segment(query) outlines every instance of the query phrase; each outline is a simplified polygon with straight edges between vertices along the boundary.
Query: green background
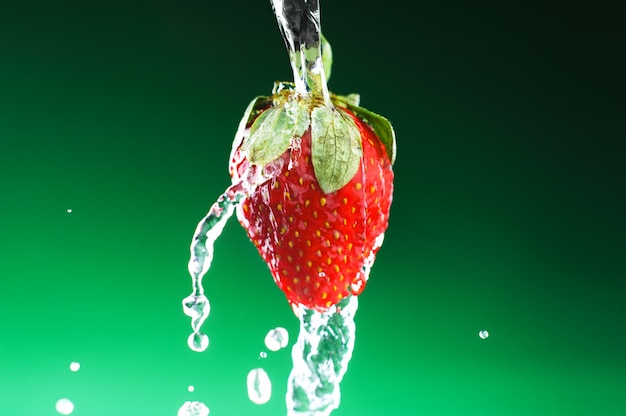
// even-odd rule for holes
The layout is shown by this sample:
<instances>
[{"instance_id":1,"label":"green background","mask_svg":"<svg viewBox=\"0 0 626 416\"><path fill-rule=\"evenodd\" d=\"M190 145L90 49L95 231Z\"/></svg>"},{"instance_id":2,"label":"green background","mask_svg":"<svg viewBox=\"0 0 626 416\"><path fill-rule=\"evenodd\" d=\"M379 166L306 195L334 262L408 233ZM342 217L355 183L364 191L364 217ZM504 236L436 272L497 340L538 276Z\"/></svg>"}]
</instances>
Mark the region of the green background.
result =
<instances>
[{"instance_id":1,"label":"green background","mask_svg":"<svg viewBox=\"0 0 626 416\"><path fill-rule=\"evenodd\" d=\"M335 58L330 88L337 93L360 92L363 106L388 117L395 125L398 143L395 196L388 232L358 310L356 350L342 385L342 406L332 415L626 415L626 253L624 187L623 7L517 2L463 2L423 3L326 1L322 5L322 27L333 46ZM227 166L230 144L243 111L254 96L268 94L275 80L291 80L286 52L268 1L0 1L0 416L54 416L56 400L66 396L75 403L75 416L174 415L185 400L203 400L215 415L285 415L284 395L291 362L288 348L259 359L266 331L283 325L295 340L298 323L243 230L233 219L217 242L214 264L204 283L213 308L205 327L212 341L206 353L193 353L185 344L190 325L179 303L191 290L186 268L190 240L197 222L229 183ZM273 398L261 407L249 402L244 382L248 370L264 366L273 382ZM78 373L68 371L71 360L83 364ZM477 335L485 328L491 335L483 341Z\"/></svg>"}]
</instances>

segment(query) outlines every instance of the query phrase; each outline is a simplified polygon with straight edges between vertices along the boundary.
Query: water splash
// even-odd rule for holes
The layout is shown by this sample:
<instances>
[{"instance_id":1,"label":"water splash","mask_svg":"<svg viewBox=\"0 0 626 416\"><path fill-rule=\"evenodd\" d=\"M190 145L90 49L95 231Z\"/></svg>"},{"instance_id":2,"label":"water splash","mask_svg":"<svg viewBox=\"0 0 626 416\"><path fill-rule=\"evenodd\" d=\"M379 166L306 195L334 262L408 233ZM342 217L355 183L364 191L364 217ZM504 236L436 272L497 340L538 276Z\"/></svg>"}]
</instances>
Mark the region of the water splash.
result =
<instances>
[{"instance_id":1,"label":"water splash","mask_svg":"<svg viewBox=\"0 0 626 416\"><path fill-rule=\"evenodd\" d=\"M191 349L198 352L204 351L208 347L209 341L208 336L200 331L202 325L210 313L210 304L208 299L204 294L204 289L202 285L202 279L211 266L213 255L213 247L216 240L222 232L227 221L232 215L236 206L246 194L240 184L235 184L228 188L211 207L209 211L197 226L190 249L191 253L188 269L192 279L192 293L182 300L184 313L191 318L192 333L188 339L188 344Z\"/></svg>"},{"instance_id":2,"label":"water splash","mask_svg":"<svg viewBox=\"0 0 626 416\"><path fill-rule=\"evenodd\" d=\"M269 377L263 368L255 368L248 373L247 378L247 388L249 399L256 404L265 404L271 399L272 386Z\"/></svg>"},{"instance_id":3,"label":"water splash","mask_svg":"<svg viewBox=\"0 0 626 416\"><path fill-rule=\"evenodd\" d=\"M197 401L186 401L181 407L178 411L177 416L209 416L210 410L203 402Z\"/></svg>"},{"instance_id":4,"label":"water splash","mask_svg":"<svg viewBox=\"0 0 626 416\"><path fill-rule=\"evenodd\" d=\"M307 95L311 92L320 93L325 103L330 105L330 99L322 60L320 32L320 13L318 1L296 2L292 0L271 0L280 31L288 51L291 65L294 76L295 90L299 95Z\"/></svg>"},{"instance_id":5,"label":"water splash","mask_svg":"<svg viewBox=\"0 0 626 416\"><path fill-rule=\"evenodd\" d=\"M356 327L354 319L358 306L358 300L357 296L350 296L324 313L302 307L295 307L294 311L300 320L300 331L297 341L292 350L293 368L289 376L288 389L286 397L288 416L327 416L340 405L340 383L347 370L347 366L351 358L354 347Z\"/></svg>"},{"instance_id":6,"label":"water splash","mask_svg":"<svg viewBox=\"0 0 626 416\"><path fill-rule=\"evenodd\" d=\"M192 241L190 249L191 254L188 266L188 270L192 279L192 293L182 300L183 312L191 318L192 332L188 339L188 344L191 349L198 352L205 351L209 344L209 337L201 332L201 327L210 312L210 302L203 292L202 279L209 269L212 262L215 242L222 232L227 221L233 214L236 206L253 193L258 186L280 174L280 167L274 165L283 161L279 162L266 164L260 169L255 165L246 165L243 174L236 179L233 183L212 205L205 217L198 223Z\"/></svg>"}]
</instances>

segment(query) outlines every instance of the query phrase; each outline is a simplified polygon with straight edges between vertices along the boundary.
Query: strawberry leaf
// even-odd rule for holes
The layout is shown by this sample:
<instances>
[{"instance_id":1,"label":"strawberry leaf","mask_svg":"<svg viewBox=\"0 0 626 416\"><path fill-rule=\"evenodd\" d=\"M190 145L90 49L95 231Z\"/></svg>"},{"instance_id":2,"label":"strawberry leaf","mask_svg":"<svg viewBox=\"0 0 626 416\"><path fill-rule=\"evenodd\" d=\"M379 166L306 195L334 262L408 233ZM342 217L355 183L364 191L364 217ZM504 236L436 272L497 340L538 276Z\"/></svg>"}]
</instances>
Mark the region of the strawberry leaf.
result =
<instances>
[{"instance_id":1,"label":"strawberry leaf","mask_svg":"<svg viewBox=\"0 0 626 416\"><path fill-rule=\"evenodd\" d=\"M347 95L348 96L336 95L331 93L331 99L334 104L339 107L346 108L350 105L354 106L358 106L360 101L360 95L356 93L352 93Z\"/></svg>"},{"instance_id":2,"label":"strawberry leaf","mask_svg":"<svg viewBox=\"0 0 626 416\"><path fill-rule=\"evenodd\" d=\"M348 101L347 103L347 107L372 127L374 131L386 148L390 160L392 164L395 162L396 154L396 146L395 133L389 120L384 117L370 111L366 109L353 104Z\"/></svg>"},{"instance_id":3,"label":"strawberry leaf","mask_svg":"<svg viewBox=\"0 0 626 416\"><path fill-rule=\"evenodd\" d=\"M310 120L307 108L303 105L294 101L287 101L281 106L269 108L258 116L250 128L250 134L247 141L243 144L243 149L248 152L250 162L254 164L265 164L273 161L280 157L289 147L293 138L302 136L309 126Z\"/></svg>"},{"instance_id":4,"label":"strawberry leaf","mask_svg":"<svg viewBox=\"0 0 626 416\"><path fill-rule=\"evenodd\" d=\"M344 186L354 177L358 170L363 152L360 133L353 120L343 114L334 107L323 106L313 109L311 116L312 162L316 178L321 188L326 194L339 190Z\"/></svg>"}]
</instances>

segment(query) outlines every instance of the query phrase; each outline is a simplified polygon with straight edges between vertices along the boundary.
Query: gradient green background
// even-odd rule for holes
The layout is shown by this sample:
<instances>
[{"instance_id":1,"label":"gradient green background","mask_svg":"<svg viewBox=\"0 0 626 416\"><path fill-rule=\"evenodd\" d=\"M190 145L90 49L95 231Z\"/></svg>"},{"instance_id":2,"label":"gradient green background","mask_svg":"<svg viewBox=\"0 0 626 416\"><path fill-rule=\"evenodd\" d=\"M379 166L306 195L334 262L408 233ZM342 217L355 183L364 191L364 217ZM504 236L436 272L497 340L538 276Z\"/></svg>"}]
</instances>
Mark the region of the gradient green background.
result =
<instances>
[{"instance_id":1,"label":"gradient green background","mask_svg":"<svg viewBox=\"0 0 626 416\"><path fill-rule=\"evenodd\" d=\"M389 229L358 311L356 349L342 387L342 405L332 416L417 415L626 415L626 255L624 185L623 9L519 2L445 3L323 1L322 26L336 54L330 88L337 93L360 92L364 106L393 120L397 135L396 189ZM56 399L68 396L75 404L74 416L174 415L185 400L203 400L215 416L285 414L284 397L291 362L289 348L259 360L266 331L284 325L295 340L298 323L237 221L230 221L216 247L216 258L204 282L213 307L205 327L212 342L202 355L187 349L188 322L179 301L191 291L186 268L190 238L199 219L228 184L227 161L233 136L244 109L254 96L270 93L273 81L291 79L287 58L269 1L0 1L0 416L53 416ZM263 365L273 382L273 398L261 407L248 401L244 382L248 370ZM74 360L81 362L81 371L72 374L67 367ZM482 328L491 333L485 341L477 336Z\"/></svg>"}]
</instances>

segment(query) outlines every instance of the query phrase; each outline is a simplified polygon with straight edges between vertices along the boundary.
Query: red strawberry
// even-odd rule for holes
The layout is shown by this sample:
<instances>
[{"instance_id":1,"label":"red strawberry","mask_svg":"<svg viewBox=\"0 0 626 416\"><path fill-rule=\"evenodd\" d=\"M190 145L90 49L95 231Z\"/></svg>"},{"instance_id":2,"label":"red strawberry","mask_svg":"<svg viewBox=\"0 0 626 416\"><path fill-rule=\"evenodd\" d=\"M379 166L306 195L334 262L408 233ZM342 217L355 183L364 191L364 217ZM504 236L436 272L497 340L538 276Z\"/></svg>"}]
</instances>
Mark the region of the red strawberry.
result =
<instances>
[{"instance_id":1,"label":"red strawberry","mask_svg":"<svg viewBox=\"0 0 626 416\"><path fill-rule=\"evenodd\" d=\"M362 148L362 155L355 174L344 186L326 193L317 178L312 156L312 126L307 128L300 140L292 141L290 147L273 164L281 169L277 176L261 185L237 208L238 218L270 269L275 281L291 304L324 310L350 295L358 295L364 288L375 255L382 243L383 234L387 227L392 194L393 173L390 159L393 155L369 126L348 109L339 107L338 111L349 117L345 120L356 125ZM233 150L230 172L234 181L239 180L250 164L244 142ZM362 113L367 111L352 105Z\"/></svg>"},{"instance_id":2,"label":"red strawberry","mask_svg":"<svg viewBox=\"0 0 626 416\"><path fill-rule=\"evenodd\" d=\"M294 76L294 84L277 83L272 96L258 98L252 102L243 118L232 150L230 168L233 184L246 190L244 199L237 207L238 218L270 269L275 281L292 305L299 305L323 311L350 295L358 295L363 290L387 226L393 186L392 162L395 156L395 138L390 124L386 119L358 106L356 96L340 97L330 94L326 84L330 71L332 53L329 45L319 32L319 5L317 1L276 1L272 3L288 51Z\"/></svg>"}]
</instances>

